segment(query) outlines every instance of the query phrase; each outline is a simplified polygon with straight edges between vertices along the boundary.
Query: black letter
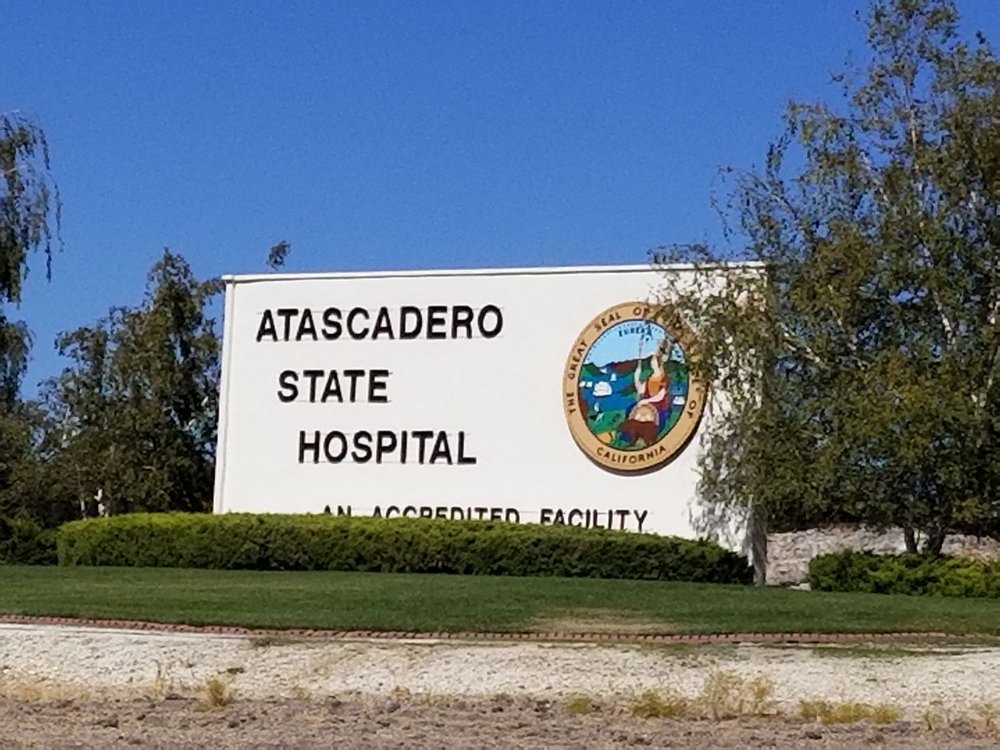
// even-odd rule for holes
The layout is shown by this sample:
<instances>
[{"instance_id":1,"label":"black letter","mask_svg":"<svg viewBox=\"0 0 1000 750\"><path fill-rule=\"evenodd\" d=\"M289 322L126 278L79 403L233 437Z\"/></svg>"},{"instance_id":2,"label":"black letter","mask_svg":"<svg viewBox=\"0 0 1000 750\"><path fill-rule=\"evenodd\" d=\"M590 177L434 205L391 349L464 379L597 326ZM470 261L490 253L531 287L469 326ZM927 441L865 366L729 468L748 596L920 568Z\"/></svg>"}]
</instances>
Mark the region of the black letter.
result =
<instances>
[{"instance_id":1,"label":"black letter","mask_svg":"<svg viewBox=\"0 0 1000 750\"><path fill-rule=\"evenodd\" d=\"M310 369L301 371L304 379L308 379L309 383L309 403L315 403L317 398L316 393L317 379L323 376L324 371L320 369Z\"/></svg>"},{"instance_id":2,"label":"black letter","mask_svg":"<svg viewBox=\"0 0 1000 750\"><path fill-rule=\"evenodd\" d=\"M354 450L352 453L353 460L357 463L366 463L372 458L372 434L364 429L354 434Z\"/></svg>"},{"instance_id":3,"label":"black letter","mask_svg":"<svg viewBox=\"0 0 1000 750\"><path fill-rule=\"evenodd\" d=\"M292 370L284 370L279 376L279 386L278 397L281 402L286 403L294 401L298 397L297 378L296 372Z\"/></svg>"},{"instance_id":4,"label":"black letter","mask_svg":"<svg viewBox=\"0 0 1000 750\"><path fill-rule=\"evenodd\" d=\"M341 392L337 370L330 370L321 399L322 403L326 403L331 397L335 397L339 403L343 403L343 398Z\"/></svg>"},{"instance_id":5,"label":"black letter","mask_svg":"<svg viewBox=\"0 0 1000 750\"><path fill-rule=\"evenodd\" d=\"M323 450L328 461L332 463L339 463L346 457L348 449L348 443L346 437L343 432L337 431L329 432L324 441ZM331 453L331 444L336 438L340 443L340 451L336 454Z\"/></svg>"},{"instance_id":6,"label":"black letter","mask_svg":"<svg viewBox=\"0 0 1000 750\"><path fill-rule=\"evenodd\" d=\"M399 335L400 339L414 339L419 337L422 329L422 314L419 308L411 306L403 306L400 310L400 328ZM415 317L415 327L411 328L407 328L407 317L411 315Z\"/></svg>"},{"instance_id":7,"label":"black letter","mask_svg":"<svg viewBox=\"0 0 1000 750\"><path fill-rule=\"evenodd\" d=\"M389 370L379 369L369 371L368 403L387 403L388 399L384 392L387 386L386 379L390 373ZM381 395L377 395L377 391L383 391Z\"/></svg>"},{"instance_id":8,"label":"black letter","mask_svg":"<svg viewBox=\"0 0 1000 750\"><path fill-rule=\"evenodd\" d=\"M281 308L276 311L279 316L283 318L284 322L284 332L283 341L289 341L291 337L291 318L297 316L299 312L297 308Z\"/></svg>"},{"instance_id":9,"label":"black letter","mask_svg":"<svg viewBox=\"0 0 1000 750\"><path fill-rule=\"evenodd\" d=\"M298 329L296 333L296 341L300 341L307 332L313 341L317 340L317 333L311 309L307 308L302 311L302 315L300 319Z\"/></svg>"},{"instance_id":10,"label":"black letter","mask_svg":"<svg viewBox=\"0 0 1000 750\"><path fill-rule=\"evenodd\" d=\"M446 333L444 329L446 323L445 316L448 307L439 305L432 305L428 307L428 316L427 339L442 339L446 338Z\"/></svg>"},{"instance_id":11,"label":"black letter","mask_svg":"<svg viewBox=\"0 0 1000 750\"><path fill-rule=\"evenodd\" d=\"M358 378L365 374L365 370L355 369L347 369L342 372L344 377L348 378L350 381L349 401L352 403L356 402L356 398L357 382Z\"/></svg>"},{"instance_id":12,"label":"black letter","mask_svg":"<svg viewBox=\"0 0 1000 750\"><path fill-rule=\"evenodd\" d=\"M422 465L425 461L425 449L426 441L433 436L433 432L429 430L421 430L417 431L412 431L411 436L418 441L419 445L418 454L418 463Z\"/></svg>"},{"instance_id":13,"label":"black letter","mask_svg":"<svg viewBox=\"0 0 1000 750\"><path fill-rule=\"evenodd\" d=\"M319 453L320 431L313 431L313 440L307 442L306 435L306 431L300 431L299 438L299 442L298 461L300 464L305 463L305 452L310 449L313 453L312 463L319 463Z\"/></svg>"},{"instance_id":14,"label":"black letter","mask_svg":"<svg viewBox=\"0 0 1000 750\"><path fill-rule=\"evenodd\" d=\"M378 313L372 335L372 339L377 339L379 335L384 333L390 340L395 338L389 316L387 307L381 307Z\"/></svg>"},{"instance_id":15,"label":"black letter","mask_svg":"<svg viewBox=\"0 0 1000 750\"><path fill-rule=\"evenodd\" d=\"M353 308L348 315L347 322L347 326L350 336L356 340L365 338L368 334L368 328L363 328L360 332L354 329L354 319L359 316L364 318L366 321L370 318L368 312L363 308Z\"/></svg>"},{"instance_id":16,"label":"black letter","mask_svg":"<svg viewBox=\"0 0 1000 750\"><path fill-rule=\"evenodd\" d=\"M465 431L459 431L458 436L458 464L476 464L478 459L474 456L465 456Z\"/></svg>"},{"instance_id":17,"label":"black letter","mask_svg":"<svg viewBox=\"0 0 1000 750\"><path fill-rule=\"evenodd\" d=\"M648 510L644 510L640 513L639 511L633 510L633 514L636 516L638 523L638 531L641 532L643 527L643 524L648 514Z\"/></svg>"},{"instance_id":18,"label":"black letter","mask_svg":"<svg viewBox=\"0 0 1000 750\"><path fill-rule=\"evenodd\" d=\"M256 338L256 342L260 342L265 336L270 336L272 341L277 341L277 333L272 313L270 309L266 309L262 315Z\"/></svg>"},{"instance_id":19,"label":"black letter","mask_svg":"<svg viewBox=\"0 0 1000 750\"><path fill-rule=\"evenodd\" d=\"M342 335L341 314L340 309L331 307L326 309L323 314L323 337L328 340L336 340Z\"/></svg>"},{"instance_id":20,"label":"black letter","mask_svg":"<svg viewBox=\"0 0 1000 750\"><path fill-rule=\"evenodd\" d=\"M396 449L397 445L397 439L395 434L391 431L381 430L377 432L376 449L376 457L375 462L381 465L384 455L393 453Z\"/></svg>"},{"instance_id":21,"label":"black letter","mask_svg":"<svg viewBox=\"0 0 1000 750\"><path fill-rule=\"evenodd\" d=\"M458 305L453 308L451 338L457 339L460 328L464 328L465 334L465 338L472 339L472 322L474 315L472 307L462 305Z\"/></svg>"},{"instance_id":22,"label":"black letter","mask_svg":"<svg viewBox=\"0 0 1000 750\"><path fill-rule=\"evenodd\" d=\"M452 458L447 433L444 431L440 431L437 436L429 461L432 465L440 458L450 465L452 464Z\"/></svg>"},{"instance_id":23,"label":"black letter","mask_svg":"<svg viewBox=\"0 0 1000 750\"><path fill-rule=\"evenodd\" d=\"M490 339L495 337L501 332L503 325L503 317L500 309L494 305L487 305L480 310L477 321L477 326L481 335L485 338ZM485 319L488 314L492 315L494 319L492 328L487 329Z\"/></svg>"},{"instance_id":24,"label":"black letter","mask_svg":"<svg viewBox=\"0 0 1000 750\"><path fill-rule=\"evenodd\" d=\"M616 513L619 517L619 529L623 531L626 527L626 522L629 515L629 510L617 510Z\"/></svg>"}]
</instances>

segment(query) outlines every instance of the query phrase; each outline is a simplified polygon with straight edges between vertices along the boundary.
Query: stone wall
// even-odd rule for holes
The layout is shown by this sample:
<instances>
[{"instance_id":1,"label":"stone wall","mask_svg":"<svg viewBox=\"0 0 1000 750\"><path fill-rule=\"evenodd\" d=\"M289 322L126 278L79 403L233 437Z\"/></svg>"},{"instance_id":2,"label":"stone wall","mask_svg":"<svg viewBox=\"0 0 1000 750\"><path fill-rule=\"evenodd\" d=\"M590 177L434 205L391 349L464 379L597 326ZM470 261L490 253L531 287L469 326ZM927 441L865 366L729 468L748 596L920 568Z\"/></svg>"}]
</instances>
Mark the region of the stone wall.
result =
<instances>
[{"instance_id":1,"label":"stone wall","mask_svg":"<svg viewBox=\"0 0 1000 750\"><path fill-rule=\"evenodd\" d=\"M772 585L794 585L806 581L809 561L817 555L849 549L882 553L896 553L906 551L902 529L881 531L866 527L848 526L832 526L823 528L768 535L768 547L767 584ZM992 539L955 535L947 538L943 550L945 554L977 557L1000 558L1000 543Z\"/></svg>"}]
</instances>

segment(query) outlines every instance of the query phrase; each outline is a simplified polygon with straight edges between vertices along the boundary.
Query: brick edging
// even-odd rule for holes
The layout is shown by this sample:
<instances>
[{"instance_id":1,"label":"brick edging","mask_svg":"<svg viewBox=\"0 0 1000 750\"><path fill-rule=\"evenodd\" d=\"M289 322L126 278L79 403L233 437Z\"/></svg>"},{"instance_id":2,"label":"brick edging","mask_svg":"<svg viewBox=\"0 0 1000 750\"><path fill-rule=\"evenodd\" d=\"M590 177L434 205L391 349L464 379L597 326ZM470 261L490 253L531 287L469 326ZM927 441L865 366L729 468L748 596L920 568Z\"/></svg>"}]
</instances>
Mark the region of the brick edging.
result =
<instances>
[{"instance_id":1,"label":"brick edging","mask_svg":"<svg viewBox=\"0 0 1000 750\"><path fill-rule=\"evenodd\" d=\"M706 645L715 644L832 644L937 640L962 636L940 632L805 633L729 633L695 634L543 631L513 632L452 631L448 632L343 630L294 628L284 629L263 629L221 625L198 626L179 623L166 623L135 620L36 616L0 613L0 625L46 625L178 633L205 634L252 637L277 637L324 638L336 640L366 640L471 641L601 643L640 643Z\"/></svg>"}]
</instances>

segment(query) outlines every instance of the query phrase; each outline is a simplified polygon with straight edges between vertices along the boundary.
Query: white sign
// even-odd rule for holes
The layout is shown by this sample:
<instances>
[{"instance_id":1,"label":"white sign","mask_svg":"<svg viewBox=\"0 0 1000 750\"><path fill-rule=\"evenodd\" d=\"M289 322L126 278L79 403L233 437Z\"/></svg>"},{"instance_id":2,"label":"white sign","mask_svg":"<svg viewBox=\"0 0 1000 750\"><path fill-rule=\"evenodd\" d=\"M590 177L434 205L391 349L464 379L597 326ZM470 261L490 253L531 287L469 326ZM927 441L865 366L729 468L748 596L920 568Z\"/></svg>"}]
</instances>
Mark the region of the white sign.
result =
<instances>
[{"instance_id":1,"label":"white sign","mask_svg":"<svg viewBox=\"0 0 1000 750\"><path fill-rule=\"evenodd\" d=\"M703 386L689 378L685 361L688 331L668 331L647 319L648 303L663 279L658 272L642 267L400 273L239 276L227 278L222 384L215 503L215 512L344 513L355 515L473 518L595 527L695 536L690 519L695 498L697 433L705 396Z\"/></svg>"}]
</instances>

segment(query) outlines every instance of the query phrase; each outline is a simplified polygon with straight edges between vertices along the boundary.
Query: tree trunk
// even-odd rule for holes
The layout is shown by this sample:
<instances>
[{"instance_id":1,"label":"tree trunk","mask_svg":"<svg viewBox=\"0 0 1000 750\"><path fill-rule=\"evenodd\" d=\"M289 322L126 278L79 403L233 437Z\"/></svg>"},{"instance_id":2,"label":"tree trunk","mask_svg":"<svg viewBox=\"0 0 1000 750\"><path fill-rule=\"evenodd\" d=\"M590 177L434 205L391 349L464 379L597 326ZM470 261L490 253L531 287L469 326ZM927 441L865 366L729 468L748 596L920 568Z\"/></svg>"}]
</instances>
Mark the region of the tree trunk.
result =
<instances>
[{"instance_id":1,"label":"tree trunk","mask_svg":"<svg viewBox=\"0 0 1000 750\"><path fill-rule=\"evenodd\" d=\"M907 525L903 527L904 537L907 553L917 553L918 551L917 543L915 533L912 526Z\"/></svg>"},{"instance_id":2,"label":"tree trunk","mask_svg":"<svg viewBox=\"0 0 1000 750\"><path fill-rule=\"evenodd\" d=\"M946 537L946 531L935 531L928 533L924 546L924 551L937 556L941 555L941 554Z\"/></svg>"},{"instance_id":3,"label":"tree trunk","mask_svg":"<svg viewBox=\"0 0 1000 750\"><path fill-rule=\"evenodd\" d=\"M767 560L767 524L761 514L751 511L749 521L749 537L751 558L754 571L754 582L756 586L766 586Z\"/></svg>"}]
</instances>

